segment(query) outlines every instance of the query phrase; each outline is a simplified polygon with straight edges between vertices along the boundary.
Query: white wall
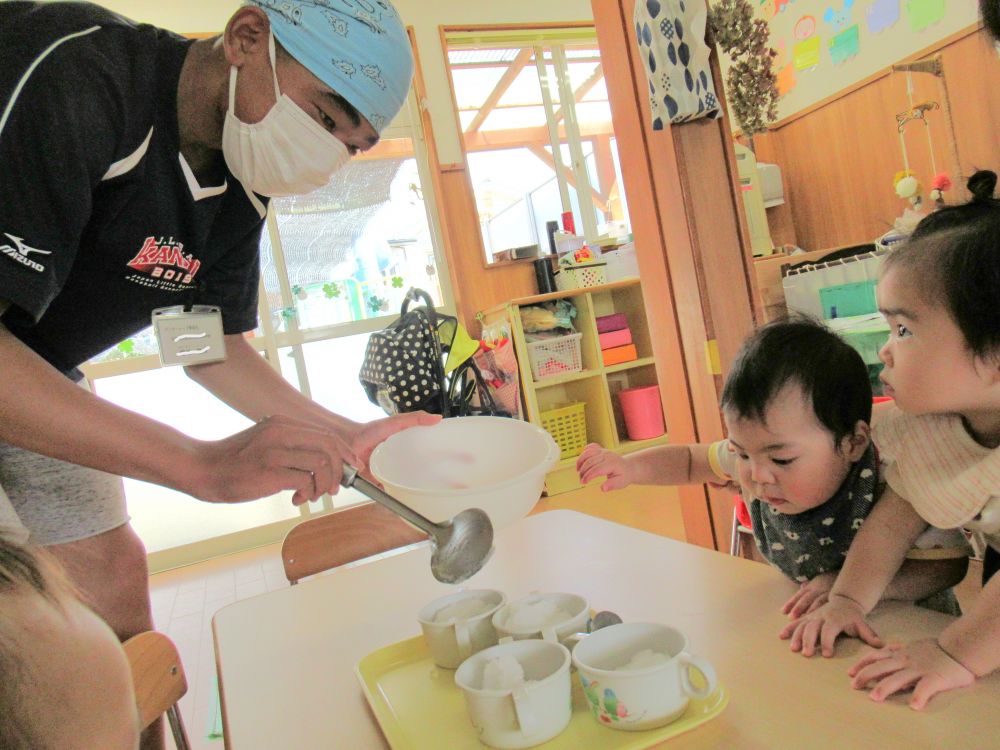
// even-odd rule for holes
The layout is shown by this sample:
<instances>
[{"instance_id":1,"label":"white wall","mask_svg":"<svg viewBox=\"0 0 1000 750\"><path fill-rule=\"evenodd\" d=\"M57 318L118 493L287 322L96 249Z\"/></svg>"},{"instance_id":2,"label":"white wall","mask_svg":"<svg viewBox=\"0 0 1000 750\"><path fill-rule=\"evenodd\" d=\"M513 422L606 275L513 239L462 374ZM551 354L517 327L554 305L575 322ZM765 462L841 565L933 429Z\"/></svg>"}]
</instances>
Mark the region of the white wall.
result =
<instances>
[{"instance_id":1,"label":"white wall","mask_svg":"<svg viewBox=\"0 0 1000 750\"><path fill-rule=\"evenodd\" d=\"M935 0L855 0L845 11L845 0L777 0L782 10L774 12L775 0L754 1L758 17L767 20L771 30L771 44L779 53L776 69L792 64L796 83L779 102L779 120L801 110L895 63L976 22L978 18L978 0L936 0L945 6L940 21L915 31L911 22L913 8L933 7ZM794 47L800 41L795 38L796 27L804 16L812 16L816 21L814 37L819 37L820 52L818 65L809 70L794 70ZM858 38L858 55L838 63L832 61L829 43L838 28L847 29L857 24ZM869 18L890 19L895 16L899 18L893 24L873 33ZM823 20L828 8L834 12L834 23ZM837 14L847 17L838 20Z\"/></svg>"},{"instance_id":2,"label":"white wall","mask_svg":"<svg viewBox=\"0 0 1000 750\"><path fill-rule=\"evenodd\" d=\"M453 163L461 160L460 137L453 112L449 81L439 31L440 25L563 22L593 19L590 0L393 0L405 23L414 28L421 64L428 90L428 101L441 163ZM138 21L151 23L182 33L221 31L232 12L242 4L239 0L98 0L99 4Z\"/></svg>"}]
</instances>

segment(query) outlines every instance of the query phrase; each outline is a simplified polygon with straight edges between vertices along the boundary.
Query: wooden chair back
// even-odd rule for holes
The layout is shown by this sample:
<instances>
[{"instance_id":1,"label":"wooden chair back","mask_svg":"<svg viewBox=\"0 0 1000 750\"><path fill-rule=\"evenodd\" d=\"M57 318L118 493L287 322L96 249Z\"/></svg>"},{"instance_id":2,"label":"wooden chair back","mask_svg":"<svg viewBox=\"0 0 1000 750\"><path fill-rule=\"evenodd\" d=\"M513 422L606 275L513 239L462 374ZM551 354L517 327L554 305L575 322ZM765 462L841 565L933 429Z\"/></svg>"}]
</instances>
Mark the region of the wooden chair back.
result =
<instances>
[{"instance_id":1,"label":"wooden chair back","mask_svg":"<svg viewBox=\"0 0 1000 750\"><path fill-rule=\"evenodd\" d=\"M166 712L178 750L190 750L190 746L176 702L187 693L187 682L179 654L175 645L166 635L152 630L138 634L122 644L131 668L142 729L146 728Z\"/></svg>"},{"instance_id":2,"label":"wooden chair back","mask_svg":"<svg viewBox=\"0 0 1000 750\"><path fill-rule=\"evenodd\" d=\"M282 559L286 577L293 586L302 578L377 554L426 540L426 534L411 526L387 509L375 503L365 503L302 522L289 531L282 544Z\"/></svg>"}]
</instances>

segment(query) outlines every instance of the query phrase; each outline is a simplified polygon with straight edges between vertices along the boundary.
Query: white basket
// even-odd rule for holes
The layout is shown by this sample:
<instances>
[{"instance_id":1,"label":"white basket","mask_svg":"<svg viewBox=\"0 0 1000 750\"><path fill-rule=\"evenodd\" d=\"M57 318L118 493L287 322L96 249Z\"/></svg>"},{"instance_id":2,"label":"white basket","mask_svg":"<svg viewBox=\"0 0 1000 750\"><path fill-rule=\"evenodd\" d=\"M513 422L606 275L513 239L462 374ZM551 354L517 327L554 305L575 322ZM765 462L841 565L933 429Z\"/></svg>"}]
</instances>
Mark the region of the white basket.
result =
<instances>
[{"instance_id":1,"label":"white basket","mask_svg":"<svg viewBox=\"0 0 1000 750\"><path fill-rule=\"evenodd\" d=\"M593 263L585 265L561 267L556 276L556 285L558 290L563 291L597 286L607 283L606 263Z\"/></svg>"},{"instance_id":2,"label":"white basket","mask_svg":"<svg viewBox=\"0 0 1000 750\"><path fill-rule=\"evenodd\" d=\"M581 333L574 333L563 336L526 343L533 376L534 380L581 371L583 369L581 353Z\"/></svg>"}]
</instances>

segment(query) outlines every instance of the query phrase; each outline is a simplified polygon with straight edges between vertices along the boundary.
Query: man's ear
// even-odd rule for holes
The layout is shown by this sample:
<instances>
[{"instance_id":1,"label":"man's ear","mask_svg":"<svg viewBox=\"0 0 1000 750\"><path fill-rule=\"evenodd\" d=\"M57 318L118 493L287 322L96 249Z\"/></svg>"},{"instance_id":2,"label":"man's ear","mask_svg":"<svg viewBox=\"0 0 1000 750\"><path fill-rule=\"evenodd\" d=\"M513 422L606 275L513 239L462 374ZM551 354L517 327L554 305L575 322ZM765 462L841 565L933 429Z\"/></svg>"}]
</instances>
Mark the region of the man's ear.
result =
<instances>
[{"instance_id":1,"label":"man's ear","mask_svg":"<svg viewBox=\"0 0 1000 750\"><path fill-rule=\"evenodd\" d=\"M241 67L249 57L263 54L266 58L268 54L268 34L270 27L269 19L260 8L253 6L244 6L233 14L227 24L222 37L226 59L229 65Z\"/></svg>"},{"instance_id":2,"label":"man's ear","mask_svg":"<svg viewBox=\"0 0 1000 750\"><path fill-rule=\"evenodd\" d=\"M855 425L851 434L844 436L841 441L839 448L840 452L851 462L857 461L863 456L871 441L871 432L869 424L862 420L858 420Z\"/></svg>"}]
</instances>

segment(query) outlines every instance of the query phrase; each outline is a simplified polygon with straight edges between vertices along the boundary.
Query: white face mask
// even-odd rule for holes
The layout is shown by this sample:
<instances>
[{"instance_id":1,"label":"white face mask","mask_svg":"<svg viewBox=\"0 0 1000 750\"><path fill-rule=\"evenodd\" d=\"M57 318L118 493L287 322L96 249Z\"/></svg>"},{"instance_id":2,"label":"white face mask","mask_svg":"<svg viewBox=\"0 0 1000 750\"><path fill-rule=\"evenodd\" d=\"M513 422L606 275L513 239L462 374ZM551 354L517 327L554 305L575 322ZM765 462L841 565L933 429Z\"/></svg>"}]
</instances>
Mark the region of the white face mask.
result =
<instances>
[{"instance_id":1,"label":"white face mask","mask_svg":"<svg viewBox=\"0 0 1000 750\"><path fill-rule=\"evenodd\" d=\"M274 38L269 32L269 52L275 91L276 103L262 120L252 124L243 122L235 115L235 94L237 67L230 67L229 102L223 127L222 148L227 167L246 189L270 197L277 197L306 194L327 184L333 174L351 158L347 146L311 117L286 95L280 93L276 76Z\"/></svg>"}]
</instances>

